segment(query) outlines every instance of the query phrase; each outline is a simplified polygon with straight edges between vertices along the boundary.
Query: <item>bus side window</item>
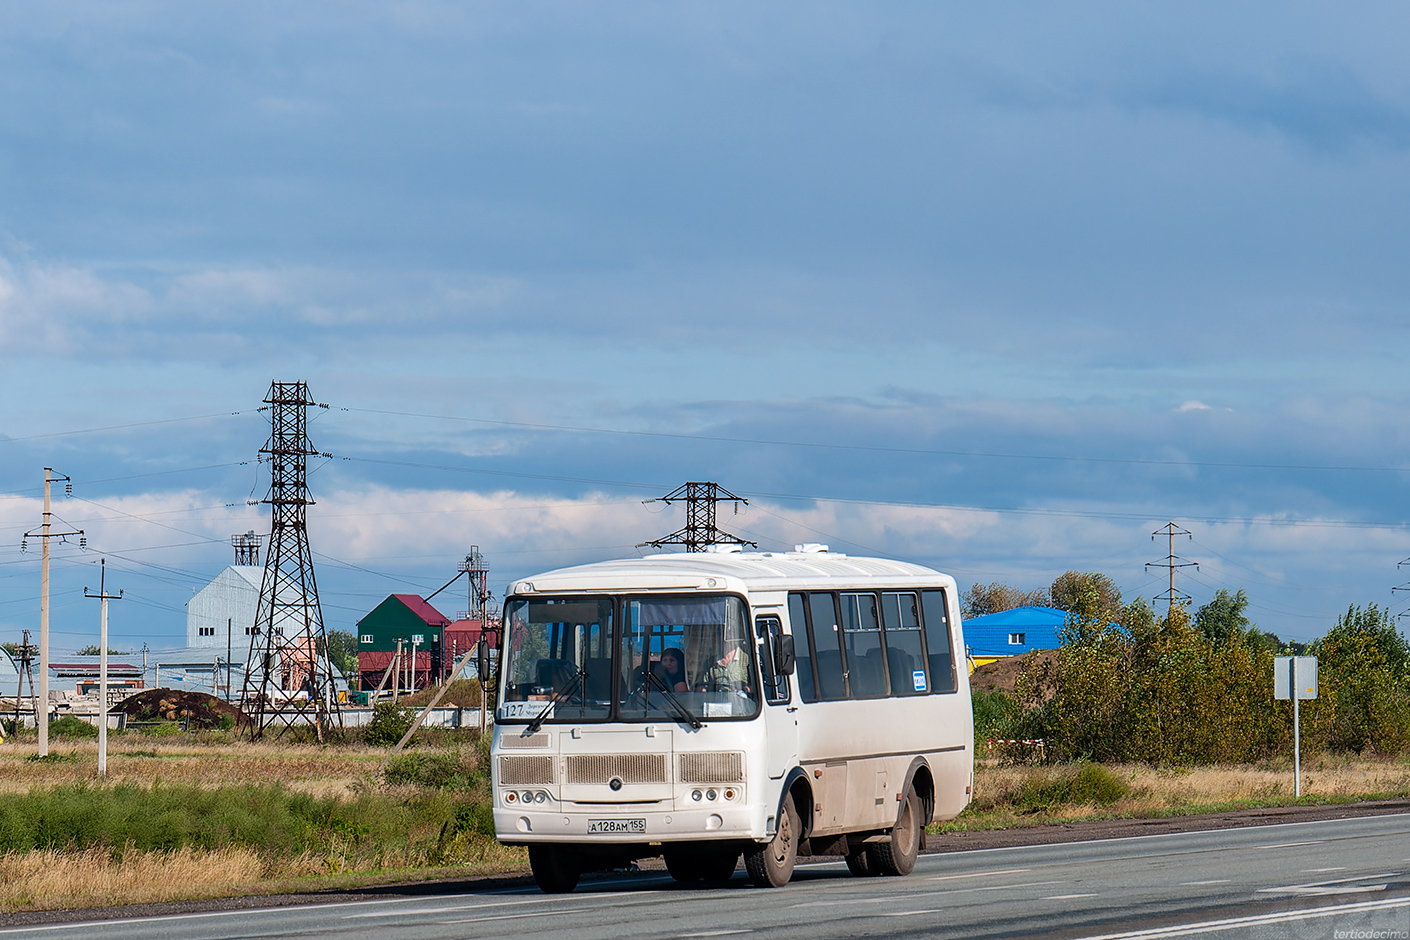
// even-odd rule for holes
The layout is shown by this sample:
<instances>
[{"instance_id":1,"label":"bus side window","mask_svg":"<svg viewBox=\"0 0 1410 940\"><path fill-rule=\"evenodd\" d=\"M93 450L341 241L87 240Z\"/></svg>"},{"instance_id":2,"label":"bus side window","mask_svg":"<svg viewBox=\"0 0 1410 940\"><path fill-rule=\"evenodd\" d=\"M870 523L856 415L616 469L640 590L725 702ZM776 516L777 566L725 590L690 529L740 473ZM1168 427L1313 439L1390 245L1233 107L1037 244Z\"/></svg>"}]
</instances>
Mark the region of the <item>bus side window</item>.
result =
<instances>
[{"instance_id":1,"label":"bus side window","mask_svg":"<svg viewBox=\"0 0 1410 940\"><path fill-rule=\"evenodd\" d=\"M779 674L775 666L774 653L776 638L782 634L782 622L777 616L765 615L756 618L756 629L765 700L770 704L787 704L790 696L787 675Z\"/></svg>"},{"instance_id":2,"label":"bus side window","mask_svg":"<svg viewBox=\"0 0 1410 940\"><path fill-rule=\"evenodd\" d=\"M929 691L921 638L917 597L914 593L887 593L882 594L883 623L892 695L909 695L924 694Z\"/></svg>"},{"instance_id":3,"label":"bus side window","mask_svg":"<svg viewBox=\"0 0 1410 940\"><path fill-rule=\"evenodd\" d=\"M945 593L938 590L922 591L922 610L924 617L925 634L928 651L931 693L955 692L957 688L951 636L948 620Z\"/></svg>"},{"instance_id":4,"label":"bus side window","mask_svg":"<svg viewBox=\"0 0 1410 940\"><path fill-rule=\"evenodd\" d=\"M838 700L847 698L841 647L839 622L834 596L829 593L813 593L808 596L809 602L811 635L816 656L820 696L824 700Z\"/></svg>"},{"instance_id":5,"label":"bus side window","mask_svg":"<svg viewBox=\"0 0 1410 940\"><path fill-rule=\"evenodd\" d=\"M789 617L792 635L795 639L796 661L796 673L800 698L805 702L814 702L818 699L813 668L813 657L807 633L803 594L791 593L788 600Z\"/></svg>"},{"instance_id":6,"label":"bus side window","mask_svg":"<svg viewBox=\"0 0 1410 940\"><path fill-rule=\"evenodd\" d=\"M875 594L869 593L841 594L843 632L850 690L853 698L870 698L886 696L889 691Z\"/></svg>"}]
</instances>

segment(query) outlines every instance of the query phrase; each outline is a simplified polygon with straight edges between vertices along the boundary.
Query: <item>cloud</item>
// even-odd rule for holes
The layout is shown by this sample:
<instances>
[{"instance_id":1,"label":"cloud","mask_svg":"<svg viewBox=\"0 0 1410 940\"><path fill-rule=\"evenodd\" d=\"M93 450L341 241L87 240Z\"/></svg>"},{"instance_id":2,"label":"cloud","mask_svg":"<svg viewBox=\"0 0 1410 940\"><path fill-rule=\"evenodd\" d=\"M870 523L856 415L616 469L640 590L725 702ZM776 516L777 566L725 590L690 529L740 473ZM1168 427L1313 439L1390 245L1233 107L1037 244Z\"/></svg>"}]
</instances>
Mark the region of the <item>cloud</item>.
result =
<instances>
[{"instance_id":1,"label":"cloud","mask_svg":"<svg viewBox=\"0 0 1410 940\"><path fill-rule=\"evenodd\" d=\"M1205 411L1212 410L1211 406L1207 405L1200 401L1191 399L1185 402L1175 409L1177 412L1184 413L1194 411Z\"/></svg>"}]
</instances>

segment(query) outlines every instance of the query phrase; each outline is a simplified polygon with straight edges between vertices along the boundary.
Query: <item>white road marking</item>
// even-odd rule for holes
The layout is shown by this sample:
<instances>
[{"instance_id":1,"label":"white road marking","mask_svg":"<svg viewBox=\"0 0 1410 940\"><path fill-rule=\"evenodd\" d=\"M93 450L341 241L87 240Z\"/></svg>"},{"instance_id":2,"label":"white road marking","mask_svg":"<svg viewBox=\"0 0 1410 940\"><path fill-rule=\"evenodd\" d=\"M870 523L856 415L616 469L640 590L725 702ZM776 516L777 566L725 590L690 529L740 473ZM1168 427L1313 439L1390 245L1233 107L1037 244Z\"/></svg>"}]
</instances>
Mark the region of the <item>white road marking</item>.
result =
<instances>
[{"instance_id":1,"label":"white road marking","mask_svg":"<svg viewBox=\"0 0 1410 940\"><path fill-rule=\"evenodd\" d=\"M1022 873L1026 873L1032 870L1027 868L1012 869L989 871L954 875L936 876L924 879L928 881L943 881L984 877Z\"/></svg>"},{"instance_id":2,"label":"white road marking","mask_svg":"<svg viewBox=\"0 0 1410 940\"><path fill-rule=\"evenodd\" d=\"M1336 867L1301 870L1305 873L1327 873L1347 870L1347 868L1343 866L1344 867Z\"/></svg>"},{"instance_id":3,"label":"white road marking","mask_svg":"<svg viewBox=\"0 0 1410 940\"><path fill-rule=\"evenodd\" d=\"M1305 841L1271 844L1254 846L1254 848L1261 849L1272 849L1312 845L1324 844L1324 840L1315 840L1311 841Z\"/></svg>"},{"instance_id":4,"label":"white road marking","mask_svg":"<svg viewBox=\"0 0 1410 940\"><path fill-rule=\"evenodd\" d=\"M919 910L899 912L885 912L879 916L897 917L914 916L928 914L942 913L944 909L927 909L925 910Z\"/></svg>"},{"instance_id":5,"label":"white road marking","mask_svg":"<svg viewBox=\"0 0 1410 940\"><path fill-rule=\"evenodd\" d=\"M720 930L679 934L679 938L702 938L750 933L753 930L745 929L736 929L732 930Z\"/></svg>"},{"instance_id":6,"label":"white road marking","mask_svg":"<svg viewBox=\"0 0 1410 940\"><path fill-rule=\"evenodd\" d=\"M354 919L414 916L467 911L480 909L543 903L543 899L530 899L513 901L457 905L434 908L420 908L410 907L404 910L392 911L385 911L347 915L342 919Z\"/></svg>"},{"instance_id":7,"label":"white road marking","mask_svg":"<svg viewBox=\"0 0 1410 940\"><path fill-rule=\"evenodd\" d=\"M1301 921L1309 919L1400 908L1410 906L1410 897L1340 905L1323 908L1304 909L1243 917L1193 923L1160 928L1090 936L1081 940L1155 940L1161 938L1239 929L1249 927Z\"/></svg>"},{"instance_id":8,"label":"white road marking","mask_svg":"<svg viewBox=\"0 0 1410 940\"><path fill-rule=\"evenodd\" d=\"M795 908L846 906L868 903L889 903L897 900L936 897L949 897L964 893L989 892L1064 884L1068 882L1062 880L965 888L943 891L938 891L901 895L889 895L876 898L858 898L842 900L805 902L791 905Z\"/></svg>"},{"instance_id":9,"label":"white road marking","mask_svg":"<svg viewBox=\"0 0 1410 940\"><path fill-rule=\"evenodd\" d=\"M1232 883L1230 879L1214 879L1216 880L1197 881L1181 883L1181 886L1201 886Z\"/></svg>"},{"instance_id":10,"label":"white road marking","mask_svg":"<svg viewBox=\"0 0 1410 940\"><path fill-rule=\"evenodd\" d=\"M1374 879L1395 877L1399 872L1386 872L1318 882L1257 889L1256 893L1297 894L1315 894L1352 893L1357 891L1386 890L1387 884L1351 886L1349 882L1365 882Z\"/></svg>"},{"instance_id":11,"label":"white road marking","mask_svg":"<svg viewBox=\"0 0 1410 940\"><path fill-rule=\"evenodd\" d=\"M1095 897L1098 895L1090 892L1086 894L1069 894L1043 897L1041 900L1062 900Z\"/></svg>"},{"instance_id":12,"label":"white road marking","mask_svg":"<svg viewBox=\"0 0 1410 940\"><path fill-rule=\"evenodd\" d=\"M530 912L484 917L437 921L435 922L442 925L448 925L519 919L550 916L562 914L584 912L591 908L571 908L551 911Z\"/></svg>"}]
</instances>

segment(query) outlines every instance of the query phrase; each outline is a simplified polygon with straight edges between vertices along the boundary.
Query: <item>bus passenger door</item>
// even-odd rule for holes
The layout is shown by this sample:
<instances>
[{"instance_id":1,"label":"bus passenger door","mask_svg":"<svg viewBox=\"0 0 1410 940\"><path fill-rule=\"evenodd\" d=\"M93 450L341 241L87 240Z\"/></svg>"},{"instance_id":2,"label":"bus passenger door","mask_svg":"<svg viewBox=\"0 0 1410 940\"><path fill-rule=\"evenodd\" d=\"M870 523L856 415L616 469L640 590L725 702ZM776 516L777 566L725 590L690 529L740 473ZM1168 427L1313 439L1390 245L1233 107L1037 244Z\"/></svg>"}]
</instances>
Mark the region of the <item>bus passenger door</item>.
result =
<instances>
[{"instance_id":1,"label":"bus passenger door","mask_svg":"<svg viewBox=\"0 0 1410 940\"><path fill-rule=\"evenodd\" d=\"M758 652L763 682L764 720L767 737L766 756L768 776L772 779L779 779L797 764L798 738L796 707L791 701L789 676L779 671L775 656L783 630L781 618L777 613L764 612L757 615L755 622Z\"/></svg>"}]
</instances>

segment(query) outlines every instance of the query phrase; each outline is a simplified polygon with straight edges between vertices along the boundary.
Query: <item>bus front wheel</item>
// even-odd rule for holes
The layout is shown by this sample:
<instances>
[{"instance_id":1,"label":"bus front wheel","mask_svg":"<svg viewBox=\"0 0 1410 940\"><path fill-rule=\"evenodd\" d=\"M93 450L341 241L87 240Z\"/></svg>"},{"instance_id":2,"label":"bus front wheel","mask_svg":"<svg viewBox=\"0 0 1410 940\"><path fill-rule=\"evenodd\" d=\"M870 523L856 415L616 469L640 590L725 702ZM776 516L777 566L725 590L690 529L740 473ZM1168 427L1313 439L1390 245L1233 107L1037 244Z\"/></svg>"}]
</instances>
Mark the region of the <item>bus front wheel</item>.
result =
<instances>
[{"instance_id":1,"label":"bus front wheel","mask_svg":"<svg viewBox=\"0 0 1410 940\"><path fill-rule=\"evenodd\" d=\"M924 824L922 804L914 789L909 789L905 797L900 815L887 840L870 846L869 854L874 867L881 875L907 875L913 870L919 853L921 832Z\"/></svg>"},{"instance_id":2,"label":"bus front wheel","mask_svg":"<svg viewBox=\"0 0 1410 940\"><path fill-rule=\"evenodd\" d=\"M758 887L781 887L787 884L791 878L797 857L797 840L800 827L798 816L791 795L784 797L781 813L778 818L775 835L770 842L751 846L745 853L746 868L752 883Z\"/></svg>"},{"instance_id":3,"label":"bus front wheel","mask_svg":"<svg viewBox=\"0 0 1410 940\"><path fill-rule=\"evenodd\" d=\"M543 892L552 894L572 892L577 885L581 872L581 867L566 847L551 845L530 845L529 850L530 867L536 883Z\"/></svg>"}]
</instances>

